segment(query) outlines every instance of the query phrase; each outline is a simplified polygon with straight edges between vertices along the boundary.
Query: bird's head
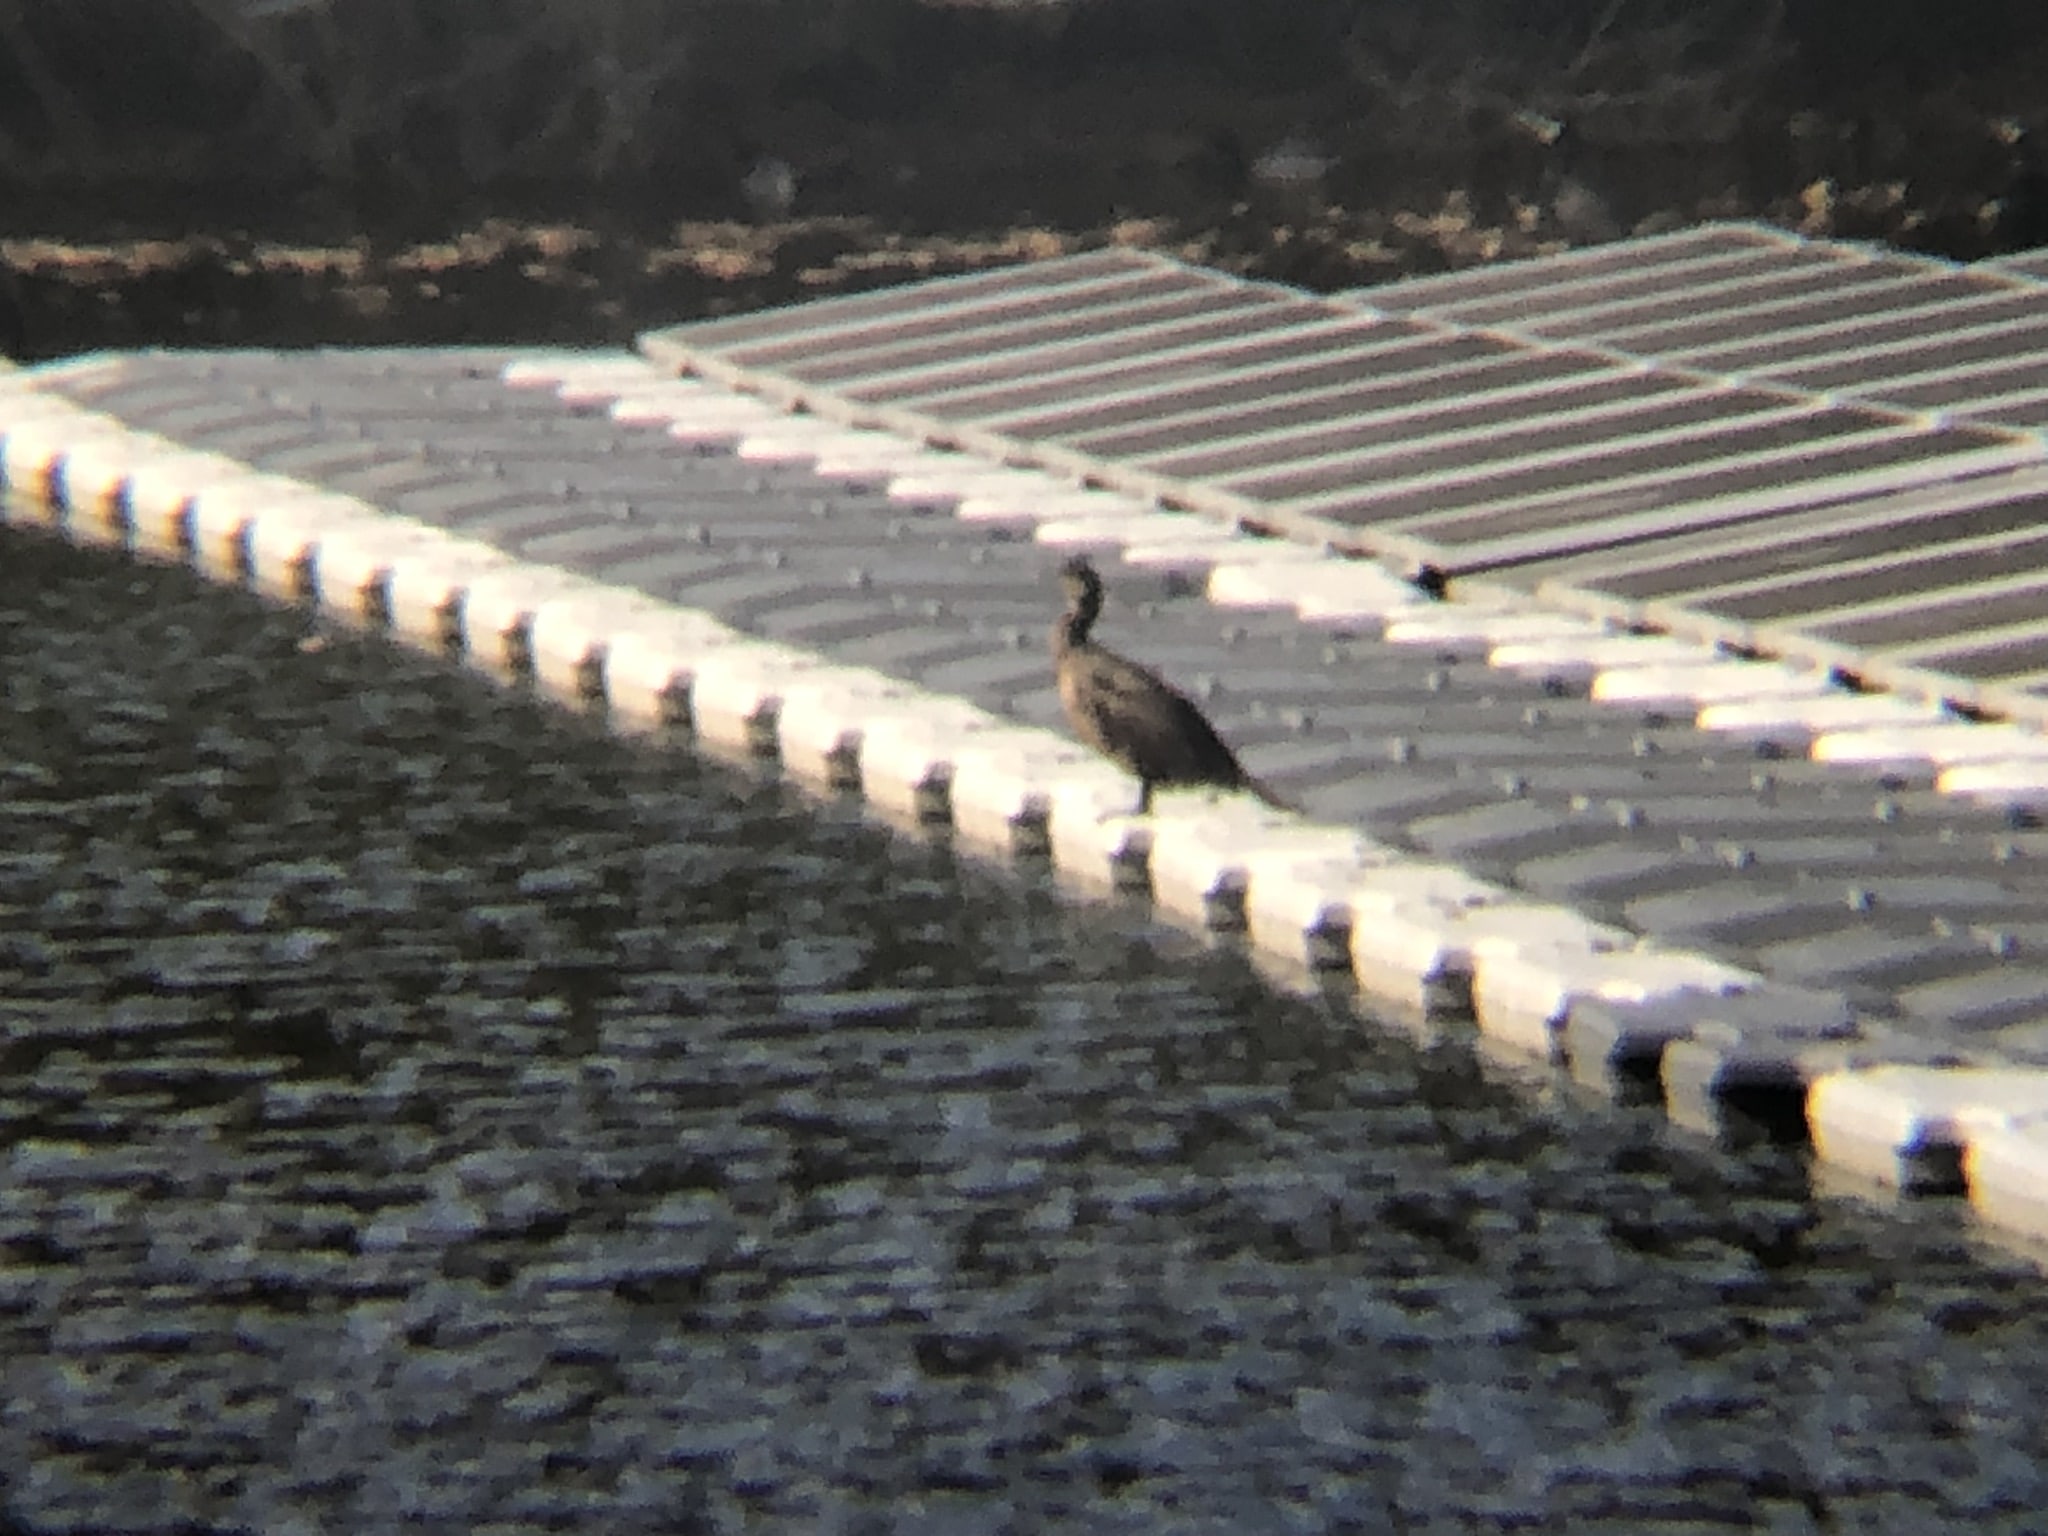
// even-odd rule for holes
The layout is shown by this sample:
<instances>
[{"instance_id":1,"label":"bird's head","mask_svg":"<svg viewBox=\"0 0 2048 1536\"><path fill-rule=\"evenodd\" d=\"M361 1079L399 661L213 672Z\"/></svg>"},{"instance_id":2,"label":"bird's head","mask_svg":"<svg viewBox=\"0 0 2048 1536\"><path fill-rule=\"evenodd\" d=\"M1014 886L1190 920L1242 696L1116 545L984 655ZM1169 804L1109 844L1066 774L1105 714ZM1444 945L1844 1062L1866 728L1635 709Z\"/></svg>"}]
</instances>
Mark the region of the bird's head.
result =
<instances>
[{"instance_id":1,"label":"bird's head","mask_svg":"<svg viewBox=\"0 0 2048 1536\"><path fill-rule=\"evenodd\" d=\"M1102 580L1086 557L1076 555L1061 565L1059 572L1066 599L1066 608L1058 629L1064 644L1084 644L1102 607Z\"/></svg>"}]
</instances>

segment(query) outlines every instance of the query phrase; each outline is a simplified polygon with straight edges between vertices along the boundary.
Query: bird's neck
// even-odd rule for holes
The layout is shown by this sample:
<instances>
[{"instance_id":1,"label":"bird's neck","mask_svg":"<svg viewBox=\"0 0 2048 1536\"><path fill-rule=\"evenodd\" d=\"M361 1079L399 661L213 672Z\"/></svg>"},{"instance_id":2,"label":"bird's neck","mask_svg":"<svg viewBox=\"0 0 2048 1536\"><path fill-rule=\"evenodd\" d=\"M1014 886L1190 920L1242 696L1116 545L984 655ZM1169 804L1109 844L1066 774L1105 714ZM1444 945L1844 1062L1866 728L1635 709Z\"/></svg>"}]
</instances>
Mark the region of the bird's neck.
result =
<instances>
[{"instance_id":1,"label":"bird's neck","mask_svg":"<svg viewBox=\"0 0 2048 1536\"><path fill-rule=\"evenodd\" d=\"M1098 611L1094 606L1084 604L1062 614L1053 629L1053 648L1056 655L1063 655L1070 651L1087 645Z\"/></svg>"}]
</instances>

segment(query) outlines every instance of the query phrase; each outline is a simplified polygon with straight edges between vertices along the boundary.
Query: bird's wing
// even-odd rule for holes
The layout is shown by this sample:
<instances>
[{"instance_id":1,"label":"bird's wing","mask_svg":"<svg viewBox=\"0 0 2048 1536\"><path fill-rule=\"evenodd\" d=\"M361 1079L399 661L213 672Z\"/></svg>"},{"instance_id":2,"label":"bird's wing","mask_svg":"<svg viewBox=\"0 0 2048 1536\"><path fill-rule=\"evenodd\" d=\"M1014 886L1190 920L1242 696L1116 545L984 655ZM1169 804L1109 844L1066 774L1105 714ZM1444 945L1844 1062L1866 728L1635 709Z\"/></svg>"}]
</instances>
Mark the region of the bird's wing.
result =
<instances>
[{"instance_id":1,"label":"bird's wing","mask_svg":"<svg viewBox=\"0 0 2048 1536\"><path fill-rule=\"evenodd\" d=\"M1149 671L1111 652L1098 651L1089 686L1079 704L1103 749L1146 778L1165 781L1186 780L1232 783L1242 781L1242 769L1195 703Z\"/></svg>"}]
</instances>

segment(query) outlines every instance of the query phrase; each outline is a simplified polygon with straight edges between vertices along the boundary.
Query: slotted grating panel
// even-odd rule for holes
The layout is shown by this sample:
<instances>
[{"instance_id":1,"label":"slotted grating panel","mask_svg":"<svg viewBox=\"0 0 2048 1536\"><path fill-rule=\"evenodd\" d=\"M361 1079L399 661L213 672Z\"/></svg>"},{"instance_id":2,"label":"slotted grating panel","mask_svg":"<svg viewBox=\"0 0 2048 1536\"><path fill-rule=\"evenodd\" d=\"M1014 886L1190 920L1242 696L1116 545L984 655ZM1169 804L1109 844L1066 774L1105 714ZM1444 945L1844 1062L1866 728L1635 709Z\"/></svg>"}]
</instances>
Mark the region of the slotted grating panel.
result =
<instances>
[{"instance_id":1,"label":"slotted grating panel","mask_svg":"<svg viewBox=\"0 0 2048 1536\"><path fill-rule=\"evenodd\" d=\"M1724 337L1850 313L1923 281L1925 275L1906 262L1850 263L1792 249L1745 263L1740 273L1704 280L1693 271L1652 270L1628 285L1615 280L1549 287L1539 292L1500 295L1486 302L1430 309L1420 316L1456 326L1521 330L1553 340L1577 341L1662 357Z\"/></svg>"},{"instance_id":2,"label":"slotted grating panel","mask_svg":"<svg viewBox=\"0 0 2048 1536\"><path fill-rule=\"evenodd\" d=\"M1400 283L1351 295L1377 312L1463 325L1513 326L1520 334L1638 354L1663 366L1772 384L1817 397L1871 402L1988 431L2048 432L2048 264L2048 252L1966 267L1829 243L1805 245L1783 236L1782 248L1733 268L1672 264L1655 245L1636 274L1650 282L1584 281L1570 255L1508 267L1481 293ZM2032 713L2048 683L2048 545L2048 496L2034 471L1825 501L1809 512L1770 520L1768 531L1691 527L1610 555L1574 553L1537 560L1525 573L1557 597L1627 616L1674 623L1741 643L1829 658L1874 679L1958 694ZM1627 244L1613 248L1609 274L1621 273Z\"/></svg>"},{"instance_id":3,"label":"slotted grating panel","mask_svg":"<svg viewBox=\"0 0 2048 1536\"><path fill-rule=\"evenodd\" d=\"M1621 242L1602 269L1588 275L1573 254L1510 265L1479 292L1421 282L1350 291L1345 297L1381 315L1429 319L1449 326L1505 329L1559 343L1597 346L1678 369L1841 395L1908 410L1941 413L2013 430L2048 431L2048 290L2023 258L1965 268L1927 258L1779 235L1738 258L1672 261L1667 242ZM1725 227L1731 240L1756 239L1752 225Z\"/></svg>"},{"instance_id":4,"label":"slotted grating panel","mask_svg":"<svg viewBox=\"0 0 2048 1536\"><path fill-rule=\"evenodd\" d=\"M1836 300L1829 315L1712 317L1661 334L1625 336L1619 340L1672 365L1703 371L1772 379L1807 388L1818 387L1801 376L1805 371L1852 363L1862 369L1858 381L1866 397L1911 407L1910 389L1923 369L1939 375L1951 367L1942 353L1950 341L1980 337L2003 338L2014 325L2038 324L2048 313L2041 292L1987 280L1943 277L1894 286L1881 297L1868 291ZM1994 390L1966 379L1923 396L1917 408L1979 408Z\"/></svg>"},{"instance_id":5,"label":"slotted grating panel","mask_svg":"<svg viewBox=\"0 0 2048 1536\"><path fill-rule=\"evenodd\" d=\"M1076 453L1101 453L1092 440L1104 430L1179 433L1172 441L1196 440L1209 428L1234 422L1253 407L1282 414L1287 425L1343 419L1348 411L1438 400L1460 385L1475 392L1530 378L1559 377L1598 366L1594 359L1536 356L1487 338L1445 338L1434 330L1397 323L1365 333L1312 326L1272 348L1215 358L1208 354L1133 358L1108 371L1054 376L906 402L1008 437L1059 444Z\"/></svg>"},{"instance_id":6,"label":"slotted grating panel","mask_svg":"<svg viewBox=\"0 0 2048 1536\"><path fill-rule=\"evenodd\" d=\"M1886 357L1930 359L1930 328L1969 317L1961 345L1938 354L1948 368L2000 368L2002 339L2048 326L2048 287L1845 246L1818 247L1751 225L1723 225L1511 267L1418 280L1390 289L1416 312L1401 317L1241 280L1137 252L1108 252L663 331L642 343L654 358L838 418L949 442L1348 548L1546 587L1574 602L1725 634L1769 635L1780 648L1838 659L1849 643L1815 626L1844 601L1837 590L1783 581L1779 607L1752 614L1719 565L1786 544L1826 567L1855 539L1867 505L1941 496L2044 456L2041 442L2000 427L1857 402L1858 365L1827 352L1799 356L1811 378L1749 382L1632 359L1611 344L1628 333L1655 331L1714 347L1773 344L1876 331ZM1880 647L1903 667L1921 669L1933 646L1963 641L1961 609L1931 603L1915 629ZM1883 516L1866 563L1942 542L1939 517ZM1958 686L2028 676L2009 643L1992 659L1958 652ZM1518 314L1556 317L1569 338L1471 326ZM1932 562L1923 577L1940 590L1961 567ZM1660 590L1667 552L1683 551Z\"/></svg>"},{"instance_id":7,"label":"slotted grating panel","mask_svg":"<svg viewBox=\"0 0 2048 1536\"><path fill-rule=\"evenodd\" d=\"M2048 521L2048 474L2035 467L1795 513L1773 522L1771 540L1758 540L1745 528L1693 530L1629 552L1625 558L1532 563L1523 573L1538 584L1562 577L1595 584L1624 602L1648 604L1724 597L1750 584L1778 587L1825 581L1842 571L1868 567L1884 573L1887 593L1911 592L1915 585L1909 573L1915 557L1979 539L2006 545ZM1785 605L1765 613L1735 612L1742 619L1778 618L1804 611L1790 598Z\"/></svg>"},{"instance_id":8,"label":"slotted grating panel","mask_svg":"<svg viewBox=\"0 0 2048 1536\"><path fill-rule=\"evenodd\" d=\"M1523 573L1552 597L1619 616L1661 623L1740 646L1811 657L1880 683L1981 702L2038 719L2048 718L2048 662L2026 643L2048 634L2048 471L2031 468L1846 501L1772 522L1770 539L1757 539L1744 527L1698 530L1608 556L1534 564Z\"/></svg>"},{"instance_id":9,"label":"slotted grating panel","mask_svg":"<svg viewBox=\"0 0 2048 1536\"><path fill-rule=\"evenodd\" d=\"M1717 223L1646 239L1572 250L1548 258L1401 280L1344 295L1390 314L1445 316L1462 306L1483 304L1551 288L1570 294L1590 292L1660 292L1705 275L1712 280L1744 270L1767 272L1813 256L1797 239L1767 226L1742 223Z\"/></svg>"},{"instance_id":10,"label":"slotted grating panel","mask_svg":"<svg viewBox=\"0 0 2048 1536\"><path fill-rule=\"evenodd\" d=\"M1873 264L1830 271L1823 281L1796 293L1783 286L1726 297L1724 308L1707 296L1673 299L1664 315L1570 316L1559 328L1559 336L1587 340L1686 369L1799 382L1788 371L1808 359L1883 347L1899 352L1951 329L2048 315L2040 297L1988 277L1927 273L1908 264ZM1880 383L1891 375L1882 370L1873 376Z\"/></svg>"},{"instance_id":11,"label":"slotted grating panel","mask_svg":"<svg viewBox=\"0 0 2048 1536\"><path fill-rule=\"evenodd\" d=\"M2034 280L2048 281L2048 248L2039 248L1978 263L1984 269L2001 271Z\"/></svg>"},{"instance_id":12,"label":"slotted grating panel","mask_svg":"<svg viewBox=\"0 0 2048 1536\"><path fill-rule=\"evenodd\" d=\"M893 319L923 320L938 314L971 313L984 306L1013 306L1089 292L1098 284L1112 284L1147 276L1158 264L1135 252L1114 250L918 283L831 300L823 304L798 307L807 313L830 312L834 323L855 330L887 324ZM791 309L783 308L697 323L689 329L707 346L736 349L788 334Z\"/></svg>"}]
</instances>

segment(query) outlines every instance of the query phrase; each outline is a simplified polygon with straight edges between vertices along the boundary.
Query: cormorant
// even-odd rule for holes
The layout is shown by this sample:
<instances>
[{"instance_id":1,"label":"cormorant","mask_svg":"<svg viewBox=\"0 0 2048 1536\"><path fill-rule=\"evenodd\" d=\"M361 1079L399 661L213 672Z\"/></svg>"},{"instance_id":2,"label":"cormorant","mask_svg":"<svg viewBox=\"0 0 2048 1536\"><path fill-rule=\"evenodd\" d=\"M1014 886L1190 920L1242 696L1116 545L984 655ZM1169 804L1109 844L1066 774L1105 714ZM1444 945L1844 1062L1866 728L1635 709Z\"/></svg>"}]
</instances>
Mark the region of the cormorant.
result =
<instances>
[{"instance_id":1,"label":"cormorant","mask_svg":"<svg viewBox=\"0 0 2048 1536\"><path fill-rule=\"evenodd\" d=\"M1051 642L1060 697L1072 729L1078 737L1140 779L1139 813L1150 812L1152 792L1156 786L1206 786L1247 790L1275 808L1292 809L1246 771L1192 700L1140 665L1095 644L1089 636L1102 608L1102 580L1085 556L1075 556L1060 568L1068 606L1052 630Z\"/></svg>"}]
</instances>

